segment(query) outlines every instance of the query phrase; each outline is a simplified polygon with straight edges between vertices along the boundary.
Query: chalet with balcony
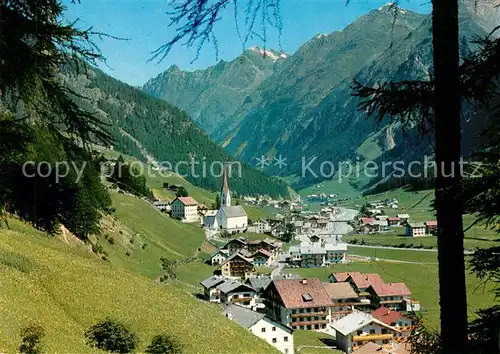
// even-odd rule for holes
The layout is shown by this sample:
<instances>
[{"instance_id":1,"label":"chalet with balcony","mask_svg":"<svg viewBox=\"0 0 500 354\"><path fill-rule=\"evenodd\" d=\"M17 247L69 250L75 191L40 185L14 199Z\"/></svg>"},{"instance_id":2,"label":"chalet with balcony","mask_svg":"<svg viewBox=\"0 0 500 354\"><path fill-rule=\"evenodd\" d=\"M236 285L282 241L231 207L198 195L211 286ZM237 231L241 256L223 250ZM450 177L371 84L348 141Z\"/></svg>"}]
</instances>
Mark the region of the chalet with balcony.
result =
<instances>
[{"instance_id":1,"label":"chalet with balcony","mask_svg":"<svg viewBox=\"0 0 500 354\"><path fill-rule=\"evenodd\" d=\"M374 283L366 290L370 295L371 304L376 307L384 306L393 310L406 311L416 311L420 310L419 302L411 298L411 292L404 283Z\"/></svg>"},{"instance_id":2,"label":"chalet with balcony","mask_svg":"<svg viewBox=\"0 0 500 354\"><path fill-rule=\"evenodd\" d=\"M396 335L394 339L397 343L403 342L409 337L416 324L415 320L411 319L400 312L392 310L389 308L382 306L370 314L378 320L390 326L395 328L399 331Z\"/></svg>"},{"instance_id":3,"label":"chalet with balcony","mask_svg":"<svg viewBox=\"0 0 500 354\"><path fill-rule=\"evenodd\" d=\"M230 278L240 278L245 279L249 275L255 272L254 266L252 261L246 257L239 253L235 253L227 258L221 265L221 271L223 276Z\"/></svg>"},{"instance_id":4,"label":"chalet with balcony","mask_svg":"<svg viewBox=\"0 0 500 354\"><path fill-rule=\"evenodd\" d=\"M224 277L220 276L215 276L215 275L206 279L201 282L200 283L204 289L204 294L206 299L210 302L214 302L219 303L220 301L220 290L216 287L219 285L225 282L226 280Z\"/></svg>"},{"instance_id":5,"label":"chalet with balcony","mask_svg":"<svg viewBox=\"0 0 500 354\"><path fill-rule=\"evenodd\" d=\"M347 253L347 244L343 243L329 243L325 244L325 250L326 252L325 257L325 261L323 261L327 264L334 264L343 263L346 261Z\"/></svg>"},{"instance_id":6,"label":"chalet with balcony","mask_svg":"<svg viewBox=\"0 0 500 354\"><path fill-rule=\"evenodd\" d=\"M387 219L389 226L396 226L400 224L401 220L399 217L388 217Z\"/></svg>"},{"instance_id":7,"label":"chalet with balcony","mask_svg":"<svg viewBox=\"0 0 500 354\"><path fill-rule=\"evenodd\" d=\"M258 267L267 265L269 261L272 257L272 254L263 249L260 249L254 253L249 256L248 259L250 259L254 265L254 266Z\"/></svg>"},{"instance_id":8,"label":"chalet with balcony","mask_svg":"<svg viewBox=\"0 0 500 354\"><path fill-rule=\"evenodd\" d=\"M248 240L246 244L246 246L248 250L248 252L253 253L260 250L264 250L269 253L273 256L277 254L279 250L279 246L277 243L267 239L263 240Z\"/></svg>"},{"instance_id":9,"label":"chalet with balcony","mask_svg":"<svg viewBox=\"0 0 500 354\"><path fill-rule=\"evenodd\" d=\"M352 313L355 306L358 307L363 305L358 296L349 283L343 282L337 283L323 283L323 287L324 287L332 302L332 305L330 309L330 320L333 322L341 318L350 313Z\"/></svg>"},{"instance_id":10,"label":"chalet with balcony","mask_svg":"<svg viewBox=\"0 0 500 354\"><path fill-rule=\"evenodd\" d=\"M226 304L237 303L243 306L250 306L256 295L256 291L250 286L239 281L235 280L228 280L216 286L220 292L220 302Z\"/></svg>"},{"instance_id":11,"label":"chalet with balcony","mask_svg":"<svg viewBox=\"0 0 500 354\"><path fill-rule=\"evenodd\" d=\"M384 348L392 349L392 343L395 342L395 337L399 335L399 331L394 327L392 327L366 313L358 311L354 311L353 313L349 314L334 322L331 326L335 330L337 346L348 354L352 353L369 342L373 342Z\"/></svg>"},{"instance_id":12,"label":"chalet with balcony","mask_svg":"<svg viewBox=\"0 0 500 354\"><path fill-rule=\"evenodd\" d=\"M368 290L372 285L377 284L383 284L383 281L378 274L370 274L352 273L347 277L345 281L351 284L354 290L358 295L360 299L371 300L371 294Z\"/></svg>"},{"instance_id":13,"label":"chalet with balcony","mask_svg":"<svg viewBox=\"0 0 500 354\"><path fill-rule=\"evenodd\" d=\"M291 329L314 330L325 329L329 321L329 313L332 302L328 294L324 288L320 280L316 278L298 280L294 279L280 280L275 280L268 286L264 292L264 297L266 300L266 307L269 316L286 326L293 328Z\"/></svg>"},{"instance_id":14,"label":"chalet with balcony","mask_svg":"<svg viewBox=\"0 0 500 354\"><path fill-rule=\"evenodd\" d=\"M221 249L226 250L230 253L228 254L231 255L240 251L247 247L246 241L238 238L234 239L232 239L227 242Z\"/></svg>"}]
</instances>

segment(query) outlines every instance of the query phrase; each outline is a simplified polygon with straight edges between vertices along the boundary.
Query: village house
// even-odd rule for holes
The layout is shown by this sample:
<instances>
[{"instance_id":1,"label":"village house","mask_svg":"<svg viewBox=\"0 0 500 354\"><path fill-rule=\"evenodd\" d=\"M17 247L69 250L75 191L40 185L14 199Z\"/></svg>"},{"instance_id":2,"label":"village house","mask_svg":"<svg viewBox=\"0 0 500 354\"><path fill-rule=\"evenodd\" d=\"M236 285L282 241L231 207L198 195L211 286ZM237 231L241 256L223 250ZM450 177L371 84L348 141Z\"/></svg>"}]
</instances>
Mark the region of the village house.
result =
<instances>
[{"instance_id":1,"label":"village house","mask_svg":"<svg viewBox=\"0 0 500 354\"><path fill-rule=\"evenodd\" d=\"M408 222L410 218L410 215L408 214L398 214L397 216L400 220L400 224L402 224Z\"/></svg>"},{"instance_id":2,"label":"village house","mask_svg":"<svg viewBox=\"0 0 500 354\"><path fill-rule=\"evenodd\" d=\"M325 258L325 263L328 264L334 264L343 263L346 261L347 255L347 244L343 243L330 244L326 243L325 246L326 253Z\"/></svg>"},{"instance_id":3,"label":"village house","mask_svg":"<svg viewBox=\"0 0 500 354\"><path fill-rule=\"evenodd\" d=\"M230 278L241 278L243 279L247 277L251 274L255 272L254 266L251 260L247 258L239 253L235 253L227 258L221 265L221 271L223 276Z\"/></svg>"},{"instance_id":4,"label":"village house","mask_svg":"<svg viewBox=\"0 0 500 354\"><path fill-rule=\"evenodd\" d=\"M267 287L272 281L271 277L265 276L257 276L255 277L251 277L246 280L245 283L246 284L252 287L256 292L258 296L261 296Z\"/></svg>"},{"instance_id":5,"label":"village house","mask_svg":"<svg viewBox=\"0 0 500 354\"><path fill-rule=\"evenodd\" d=\"M256 267L264 266L267 265L272 256L273 255L263 249L260 249L252 254L248 257Z\"/></svg>"},{"instance_id":6,"label":"village house","mask_svg":"<svg viewBox=\"0 0 500 354\"><path fill-rule=\"evenodd\" d=\"M332 302L332 306L330 312L330 321L333 322L339 319L352 312L354 306L358 306L362 304L359 299L357 293L354 291L349 283L342 282L338 283L323 283L323 287L324 287Z\"/></svg>"},{"instance_id":7,"label":"village house","mask_svg":"<svg viewBox=\"0 0 500 354\"><path fill-rule=\"evenodd\" d=\"M370 225L374 224L375 220L374 218L370 217L363 217L361 218L360 219L360 223L363 225Z\"/></svg>"},{"instance_id":8,"label":"village house","mask_svg":"<svg viewBox=\"0 0 500 354\"><path fill-rule=\"evenodd\" d=\"M223 250L227 250L229 253L229 255L239 252L247 247L247 243L244 239L236 238L237 239L232 239L227 242L221 249Z\"/></svg>"},{"instance_id":9,"label":"village house","mask_svg":"<svg viewBox=\"0 0 500 354\"><path fill-rule=\"evenodd\" d=\"M216 266L222 264L229 256L229 251L225 249L219 249L212 253L210 258L212 267L213 266Z\"/></svg>"},{"instance_id":10,"label":"village house","mask_svg":"<svg viewBox=\"0 0 500 354\"><path fill-rule=\"evenodd\" d=\"M225 304L234 303L238 303L243 306L251 306L252 302L255 298L256 292L250 285L244 284L237 280L227 280L217 286L220 292L220 302Z\"/></svg>"},{"instance_id":11,"label":"village house","mask_svg":"<svg viewBox=\"0 0 500 354\"><path fill-rule=\"evenodd\" d=\"M219 285L225 282L226 280L227 279L222 276L220 276L214 275L200 282L200 283L204 289L204 295L206 299L210 302L215 302L219 303L220 301L220 290L216 287Z\"/></svg>"},{"instance_id":12,"label":"village house","mask_svg":"<svg viewBox=\"0 0 500 354\"><path fill-rule=\"evenodd\" d=\"M426 228L426 226L422 223L408 223L406 226L406 233L405 231L406 236L414 237L418 237L425 236Z\"/></svg>"},{"instance_id":13,"label":"village house","mask_svg":"<svg viewBox=\"0 0 500 354\"><path fill-rule=\"evenodd\" d=\"M260 219L252 224L252 226L248 229L254 232L264 234L264 233L268 233L270 232L272 228L270 224L267 220Z\"/></svg>"},{"instance_id":14,"label":"village house","mask_svg":"<svg viewBox=\"0 0 500 354\"><path fill-rule=\"evenodd\" d=\"M225 306L224 313L227 318L234 321L244 328L248 329L251 333L267 342L282 353L289 354L294 354L293 332L292 329L279 323L262 313L256 312L246 308L234 304Z\"/></svg>"},{"instance_id":15,"label":"village house","mask_svg":"<svg viewBox=\"0 0 500 354\"><path fill-rule=\"evenodd\" d=\"M431 220L433 221L427 221L424 223L426 228L426 234L431 235L435 235L437 232L437 221L435 220Z\"/></svg>"},{"instance_id":16,"label":"village house","mask_svg":"<svg viewBox=\"0 0 500 354\"><path fill-rule=\"evenodd\" d=\"M395 226L399 225L401 221L399 217L388 217L387 220L389 224L389 226Z\"/></svg>"},{"instance_id":17,"label":"village house","mask_svg":"<svg viewBox=\"0 0 500 354\"><path fill-rule=\"evenodd\" d=\"M301 261L300 266L304 268L320 267L324 264L326 252L326 249L322 247L312 246L300 246Z\"/></svg>"},{"instance_id":18,"label":"village house","mask_svg":"<svg viewBox=\"0 0 500 354\"><path fill-rule=\"evenodd\" d=\"M383 281L378 274L363 274L354 272L350 274L344 281L350 283L354 290L362 300L367 300L371 302L371 294L368 290L372 284L382 284Z\"/></svg>"},{"instance_id":19,"label":"village house","mask_svg":"<svg viewBox=\"0 0 500 354\"><path fill-rule=\"evenodd\" d=\"M355 310L353 313L349 314L334 322L331 326L335 331L335 335L338 348L349 354L361 347L369 342L373 342L385 348L391 349L394 338L400 333L397 329L388 325L383 322L378 320L369 314Z\"/></svg>"},{"instance_id":20,"label":"village house","mask_svg":"<svg viewBox=\"0 0 500 354\"><path fill-rule=\"evenodd\" d=\"M393 283L373 282L366 291L370 294L370 299L373 306L377 308L383 306L390 308L394 310L399 310L406 311L406 303L409 299L411 302L411 292L408 288L404 283Z\"/></svg>"},{"instance_id":21,"label":"village house","mask_svg":"<svg viewBox=\"0 0 500 354\"><path fill-rule=\"evenodd\" d=\"M268 252L273 256L278 254L279 249L279 245L275 242L271 240L267 239L263 240L248 240L246 243L248 251L251 253L255 252L262 249Z\"/></svg>"},{"instance_id":22,"label":"village house","mask_svg":"<svg viewBox=\"0 0 500 354\"><path fill-rule=\"evenodd\" d=\"M171 209L170 203L166 201L156 201L154 202L153 203L153 207L158 210L165 212L169 212Z\"/></svg>"},{"instance_id":23,"label":"village house","mask_svg":"<svg viewBox=\"0 0 500 354\"><path fill-rule=\"evenodd\" d=\"M287 280L274 280L265 290L264 295L266 302L266 309L271 318L293 329L314 330L325 329L329 321L329 308L333 305L330 298L319 279L312 278L297 280L293 279Z\"/></svg>"},{"instance_id":24,"label":"village house","mask_svg":"<svg viewBox=\"0 0 500 354\"><path fill-rule=\"evenodd\" d=\"M374 221L374 225L378 226L378 232L385 232L390 230L390 227L387 219L383 220L376 220Z\"/></svg>"},{"instance_id":25,"label":"village house","mask_svg":"<svg viewBox=\"0 0 500 354\"><path fill-rule=\"evenodd\" d=\"M372 224L360 224L362 225L358 226L357 231L359 234L373 234L379 232L379 225L375 225L374 223Z\"/></svg>"},{"instance_id":26,"label":"village house","mask_svg":"<svg viewBox=\"0 0 500 354\"><path fill-rule=\"evenodd\" d=\"M198 204L192 197L177 197L172 201L171 206L171 214L173 218L176 218L186 222L194 222L199 220L198 212L197 208Z\"/></svg>"},{"instance_id":27,"label":"village house","mask_svg":"<svg viewBox=\"0 0 500 354\"><path fill-rule=\"evenodd\" d=\"M397 343L403 342L410 336L411 332L416 324L415 321L399 312L386 307L382 306L371 313L372 316L378 320L390 326L395 328L399 331L394 339Z\"/></svg>"}]
</instances>

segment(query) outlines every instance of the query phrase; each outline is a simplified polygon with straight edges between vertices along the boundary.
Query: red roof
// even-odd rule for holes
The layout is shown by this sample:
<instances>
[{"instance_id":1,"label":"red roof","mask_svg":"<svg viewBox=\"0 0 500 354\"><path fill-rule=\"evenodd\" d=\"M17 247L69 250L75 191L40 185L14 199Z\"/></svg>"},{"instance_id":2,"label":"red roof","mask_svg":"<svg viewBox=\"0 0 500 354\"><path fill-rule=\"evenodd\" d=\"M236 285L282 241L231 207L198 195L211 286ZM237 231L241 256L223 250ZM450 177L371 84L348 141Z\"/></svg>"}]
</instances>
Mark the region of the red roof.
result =
<instances>
[{"instance_id":1,"label":"red roof","mask_svg":"<svg viewBox=\"0 0 500 354\"><path fill-rule=\"evenodd\" d=\"M398 296L411 295L411 292L407 286L403 283L374 283L376 284L371 284L372 287L375 292L379 297L384 296Z\"/></svg>"},{"instance_id":2,"label":"red roof","mask_svg":"<svg viewBox=\"0 0 500 354\"><path fill-rule=\"evenodd\" d=\"M387 220L390 221L400 221L400 218L398 217L388 217Z\"/></svg>"},{"instance_id":3,"label":"red roof","mask_svg":"<svg viewBox=\"0 0 500 354\"><path fill-rule=\"evenodd\" d=\"M373 224L375 221L375 219L370 217L365 217L361 218L362 223L365 224Z\"/></svg>"},{"instance_id":4,"label":"red roof","mask_svg":"<svg viewBox=\"0 0 500 354\"><path fill-rule=\"evenodd\" d=\"M187 206L193 205L197 205L198 204L196 200L195 200L191 197L179 197L175 198L177 199L182 203Z\"/></svg>"},{"instance_id":5,"label":"red roof","mask_svg":"<svg viewBox=\"0 0 500 354\"><path fill-rule=\"evenodd\" d=\"M362 273L358 272L337 272L331 274L336 280L338 282L345 282L350 275L358 274L359 275Z\"/></svg>"},{"instance_id":6,"label":"red roof","mask_svg":"<svg viewBox=\"0 0 500 354\"><path fill-rule=\"evenodd\" d=\"M382 279L381 278L378 274L363 274L360 273L356 274L352 274L350 277L358 289L368 288L371 285L380 284L384 284Z\"/></svg>"},{"instance_id":7,"label":"red roof","mask_svg":"<svg viewBox=\"0 0 500 354\"><path fill-rule=\"evenodd\" d=\"M371 313L372 316L378 320L388 325L392 326L393 323L397 322L397 320L404 316L403 315L397 311L395 311L385 307L381 307Z\"/></svg>"},{"instance_id":8,"label":"red roof","mask_svg":"<svg viewBox=\"0 0 500 354\"><path fill-rule=\"evenodd\" d=\"M433 220L429 221L426 221L425 224L427 226L437 226L437 221Z\"/></svg>"},{"instance_id":9,"label":"red roof","mask_svg":"<svg viewBox=\"0 0 500 354\"><path fill-rule=\"evenodd\" d=\"M320 280L316 278L307 279L299 280L295 279L279 280L275 280L273 283L285 307L289 309L298 308L325 307L331 306L332 304L330 297L324 288Z\"/></svg>"}]
</instances>

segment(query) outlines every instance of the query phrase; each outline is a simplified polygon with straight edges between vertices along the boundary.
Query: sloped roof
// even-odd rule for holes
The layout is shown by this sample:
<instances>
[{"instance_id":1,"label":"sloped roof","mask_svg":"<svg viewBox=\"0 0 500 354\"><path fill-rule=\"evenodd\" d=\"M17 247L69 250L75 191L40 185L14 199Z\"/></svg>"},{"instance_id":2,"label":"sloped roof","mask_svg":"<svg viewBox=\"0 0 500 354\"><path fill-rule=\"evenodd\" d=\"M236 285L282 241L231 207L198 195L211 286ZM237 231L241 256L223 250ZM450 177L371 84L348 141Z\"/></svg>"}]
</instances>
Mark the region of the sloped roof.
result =
<instances>
[{"instance_id":1,"label":"sloped roof","mask_svg":"<svg viewBox=\"0 0 500 354\"><path fill-rule=\"evenodd\" d=\"M412 228L425 228L425 225L423 223L419 222L415 223L409 223L408 226Z\"/></svg>"},{"instance_id":2,"label":"sloped roof","mask_svg":"<svg viewBox=\"0 0 500 354\"><path fill-rule=\"evenodd\" d=\"M248 279L247 278L246 284L248 284L257 291L259 292L265 290L266 287L272 282L271 278L267 277L253 277Z\"/></svg>"},{"instance_id":3,"label":"sloped roof","mask_svg":"<svg viewBox=\"0 0 500 354\"><path fill-rule=\"evenodd\" d=\"M323 287L324 287L327 293L332 300L341 299L357 298L358 296L350 284L345 282L340 282L338 283L323 283Z\"/></svg>"},{"instance_id":4,"label":"sloped roof","mask_svg":"<svg viewBox=\"0 0 500 354\"><path fill-rule=\"evenodd\" d=\"M373 224L375 220L374 218L368 217L364 217L360 219L363 224Z\"/></svg>"},{"instance_id":5,"label":"sloped roof","mask_svg":"<svg viewBox=\"0 0 500 354\"><path fill-rule=\"evenodd\" d=\"M325 249L328 251L334 251L338 250L339 251L347 251L347 245L346 243L342 243L332 244L329 243L325 244Z\"/></svg>"},{"instance_id":6,"label":"sloped roof","mask_svg":"<svg viewBox=\"0 0 500 354\"><path fill-rule=\"evenodd\" d=\"M437 226L437 221L435 220L429 220L431 221L426 221L425 224L427 226Z\"/></svg>"},{"instance_id":7,"label":"sloped roof","mask_svg":"<svg viewBox=\"0 0 500 354\"><path fill-rule=\"evenodd\" d=\"M399 214L397 215L399 218L403 218L407 219L410 218L409 214Z\"/></svg>"},{"instance_id":8,"label":"sloped roof","mask_svg":"<svg viewBox=\"0 0 500 354\"><path fill-rule=\"evenodd\" d=\"M204 287L208 289L220 284L226 281L226 280L224 277L220 276L216 276L214 275L200 282L200 284Z\"/></svg>"},{"instance_id":9,"label":"sloped roof","mask_svg":"<svg viewBox=\"0 0 500 354\"><path fill-rule=\"evenodd\" d=\"M183 204L186 206L196 205L198 204L196 200L191 197L187 196L189 197L177 197L176 200L178 200Z\"/></svg>"},{"instance_id":10,"label":"sloped roof","mask_svg":"<svg viewBox=\"0 0 500 354\"><path fill-rule=\"evenodd\" d=\"M222 212L229 218L234 217L248 216L244 209L241 205L236 205L234 206L225 206L221 207Z\"/></svg>"},{"instance_id":11,"label":"sloped roof","mask_svg":"<svg viewBox=\"0 0 500 354\"><path fill-rule=\"evenodd\" d=\"M220 253L224 254L226 256L228 255L229 251L225 249L219 249L215 251L211 254L210 258L211 258Z\"/></svg>"},{"instance_id":12,"label":"sloped roof","mask_svg":"<svg viewBox=\"0 0 500 354\"><path fill-rule=\"evenodd\" d=\"M354 275L359 275L362 273L358 272L336 272L330 274L335 278L337 282L345 282L349 276Z\"/></svg>"},{"instance_id":13,"label":"sloped roof","mask_svg":"<svg viewBox=\"0 0 500 354\"><path fill-rule=\"evenodd\" d=\"M369 324L373 321L373 317L369 314L364 313L356 311L349 314L334 322L332 325L333 328L344 335L348 335Z\"/></svg>"},{"instance_id":14,"label":"sloped roof","mask_svg":"<svg viewBox=\"0 0 500 354\"><path fill-rule=\"evenodd\" d=\"M407 286L403 283L374 283L370 285L378 296L398 296L411 295L411 292Z\"/></svg>"},{"instance_id":15,"label":"sloped roof","mask_svg":"<svg viewBox=\"0 0 500 354\"><path fill-rule=\"evenodd\" d=\"M246 288L246 291L255 291L252 287L246 284L241 283L240 281L234 280L228 280L223 283L217 286L221 292L226 294L239 288L242 287Z\"/></svg>"},{"instance_id":16,"label":"sloped roof","mask_svg":"<svg viewBox=\"0 0 500 354\"><path fill-rule=\"evenodd\" d=\"M388 217L387 220L390 221L400 221L400 218L398 217Z\"/></svg>"},{"instance_id":17,"label":"sloped roof","mask_svg":"<svg viewBox=\"0 0 500 354\"><path fill-rule=\"evenodd\" d=\"M372 316L380 321L384 322L385 324L390 325L398 320L404 316L399 312L382 306L371 313Z\"/></svg>"},{"instance_id":18,"label":"sloped roof","mask_svg":"<svg viewBox=\"0 0 500 354\"><path fill-rule=\"evenodd\" d=\"M390 354L390 352L379 345L373 342L369 342L367 343L356 350L351 353L353 354Z\"/></svg>"},{"instance_id":19,"label":"sloped roof","mask_svg":"<svg viewBox=\"0 0 500 354\"><path fill-rule=\"evenodd\" d=\"M224 313L227 317L239 324L241 326L248 329L265 317L265 314L256 312L238 305L231 304L226 306L225 305Z\"/></svg>"},{"instance_id":20,"label":"sloped roof","mask_svg":"<svg viewBox=\"0 0 500 354\"><path fill-rule=\"evenodd\" d=\"M269 258L273 255L267 251L263 249L260 249L257 251L250 255L252 256L251 257L257 256L255 255L260 254L266 256L268 258Z\"/></svg>"},{"instance_id":21,"label":"sloped roof","mask_svg":"<svg viewBox=\"0 0 500 354\"><path fill-rule=\"evenodd\" d=\"M223 265L232 260L236 258L240 258L249 263L253 265L251 260L246 257L240 253L239 254L238 252L233 254L224 261L221 265Z\"/></svg>"},{"instance_id":22,"label":"sloped roof","mask_svg":"<svg viewBox=\"0 0 500 354\"><path fill-rule=\"evenodd\" d=\"M286 308L299 308L318 307L331 306L332 304L331 300L319 279L315 278L309 278L311 279L294 280L296 279L278 280L274 280L273 282L282 301ZM305 294L310 294L311 300L307 301L303 298Z\"/></svg>"},{"instance_id":23,"label":"sloped roof","mask_svg":"<svg viewBox=\"0 0 500 354\"><path fill-rule=\"evenodd\" d=\"M358 289L359 288L367 288L371 285L376 284L381 284L384 282L378 274L364 274L358 273L356 274L351 274L350 277Z\"/></svg>"}]
</instances>

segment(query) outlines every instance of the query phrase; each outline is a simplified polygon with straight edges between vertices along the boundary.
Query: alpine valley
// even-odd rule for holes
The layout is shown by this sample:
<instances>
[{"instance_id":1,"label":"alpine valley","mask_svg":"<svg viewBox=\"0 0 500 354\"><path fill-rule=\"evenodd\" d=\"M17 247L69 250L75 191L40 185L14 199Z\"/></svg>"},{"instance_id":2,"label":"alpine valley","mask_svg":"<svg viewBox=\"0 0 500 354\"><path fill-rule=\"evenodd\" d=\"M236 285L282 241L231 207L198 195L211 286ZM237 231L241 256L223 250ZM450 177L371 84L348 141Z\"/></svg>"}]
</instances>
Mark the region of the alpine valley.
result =
<instances>
[{"instance_id":1,"label":"alpine valley","mask_svg":"<svg viewBox=\"0 0 500 354\"><path fill-rule=\"evenodd\" d=\"M143 90L185 110L201 128L235 157L253 165L264 155L271 161L280 156L286 160L286 166L272 164L265 170L269 174L290 178L295 189L301 189L324 180L320 173L304 173L304 167L308 162L309 171L319 171L320 162L329 161L336 167L341 160L359 163L371 160L376 162L402 160L433 154L427 138L418 136L415 128L410 127L403 136L401 127L369 119L364 112L358 111L359 98L351 96L353 79L370 87L383 82L407 80L427 80L432 72L431 17L402 9L389 4L360 17L341 31L318 35L306 42L294 53L289 55L282 52L252 47L230 62L221 61L213 67L192 72L184 71L175 66L145 83ZM460 16L461 26L461 48L463 56L473 47L472 40L476 35L485 35L490 29L492 12L482 4L479 9L462 3ZM478 119L464 119L464 148L470 147L482 121ZM379 181L358 178L350 182L357 191L368 188Z\"/></svg>"}]
</instances>

